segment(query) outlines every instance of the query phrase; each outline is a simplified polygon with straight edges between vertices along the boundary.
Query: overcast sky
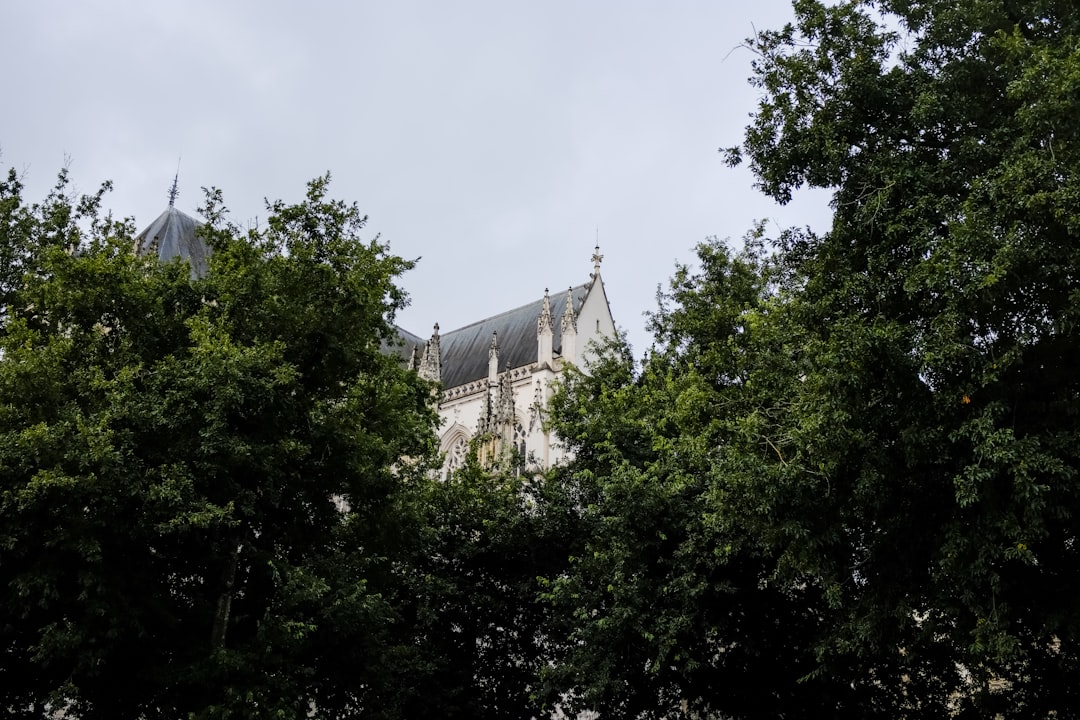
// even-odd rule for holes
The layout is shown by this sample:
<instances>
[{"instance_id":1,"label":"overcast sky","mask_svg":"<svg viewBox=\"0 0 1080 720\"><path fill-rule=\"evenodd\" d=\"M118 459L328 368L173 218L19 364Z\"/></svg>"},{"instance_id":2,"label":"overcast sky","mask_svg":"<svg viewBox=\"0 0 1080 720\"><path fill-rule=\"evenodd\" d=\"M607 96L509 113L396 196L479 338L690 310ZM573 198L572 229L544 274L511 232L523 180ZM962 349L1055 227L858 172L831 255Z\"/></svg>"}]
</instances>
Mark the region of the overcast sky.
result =
<instances>
[{"instance_id":1,"label":"overcast sky","mask_svg":"<svg viewBox=\"0 0 1080 720\"><path fill-rule=\"evenodd\" d=\"M233 219L243 225L266 215L262 198L300 200L307 180L330 170L333 196L356 202L394 253L422 261L401 280L413 299L398 323L426 338L434 322L449 330L587 280L597 236L604 256L602 273L616 323L627 331L638 356L649 343L643 317L677 261L693 261L693 246L712 234L737 243L756 219L769 219L769 228L803 224L822 230L829 216L823 196L804 196L782 209L759 194L746 168L727 169L716 149L738 143L758 95L747 83L752 54L738 46L753 30L780 26L791 16L788 0L727 1L401 1L366 2L29 0L0 7L0 44L7 58L0 116L0 167L24 171L30 200L40 200L67 156L78 188L87 192L108 178L116 185L106 204L119 216L134 216L140 230L163 210L179 159L181 209L195 215L204 185L222 188Z\"/></svg>"}]
</instances>

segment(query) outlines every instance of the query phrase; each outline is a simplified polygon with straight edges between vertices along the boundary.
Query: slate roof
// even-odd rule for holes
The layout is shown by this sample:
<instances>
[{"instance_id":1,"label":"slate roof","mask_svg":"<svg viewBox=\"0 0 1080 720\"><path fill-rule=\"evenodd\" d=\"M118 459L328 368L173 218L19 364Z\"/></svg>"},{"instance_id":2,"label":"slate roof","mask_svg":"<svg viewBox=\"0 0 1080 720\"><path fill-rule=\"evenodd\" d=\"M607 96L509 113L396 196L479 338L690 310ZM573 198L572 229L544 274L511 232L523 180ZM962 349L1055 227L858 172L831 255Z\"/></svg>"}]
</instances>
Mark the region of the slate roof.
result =
<instances>
[{"instance_id":1,"label":"slate roof","mask_svg":"<svg viewBox=\"0 0 1080 720\"><path fill-rule=\"evenodd\" d=\"M499 371L531 364L537 360L537 322L543 306L543 298L526 305L445 333L440 333L442 386L448 389L488 376L488 352L493 332L497 333L499 352ZM572 293L575 312L579 311L590 285L583 284L566 291L549 294L553 329L553 351L561 352L561 320L565 310L568 293ZM399 328L403 340L408 346L417 336ZM427 340L418 340L421 351ZM406 351L411 358L411 345Z\"/></svg>"},{"instance_id":2,"label":"slate roof","mask_svg":"<svg viewBox=\"0 0 1080 720\"><path fill-rule=\"evenodd\" d=\"M397 339L384 340L381 344L381 350L384 354L391 355L396 355L400 358L402 362L409 364L413 361L414 348L419 348L421 353L427 341L420 337L400 327L395 325L394 328L397 334Z\"/></svg>"},{"instance_id":3,"label":"slate roof","mask_svg":"<svg viewBox=\"0 0 1080 720\"><path fill-rule=\"evenodd\" d=\"M207 273L210 249L197 234L197 229L201 223L171 205L135 238L137 253L144 254L155 254L161 262L168 262L178 257L190 262L192 277L202 277Z\"/></svg>"}]
</instances>

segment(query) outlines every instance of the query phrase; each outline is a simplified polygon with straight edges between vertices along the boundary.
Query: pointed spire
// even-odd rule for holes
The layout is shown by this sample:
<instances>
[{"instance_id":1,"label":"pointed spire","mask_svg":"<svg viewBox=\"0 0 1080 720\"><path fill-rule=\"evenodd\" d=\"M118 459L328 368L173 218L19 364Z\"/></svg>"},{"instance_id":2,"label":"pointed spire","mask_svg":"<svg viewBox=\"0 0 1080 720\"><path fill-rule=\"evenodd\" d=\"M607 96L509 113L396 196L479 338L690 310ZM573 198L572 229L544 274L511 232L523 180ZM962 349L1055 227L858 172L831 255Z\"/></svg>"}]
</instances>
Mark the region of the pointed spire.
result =
<instances>
[{"instance_id":1,"label":"pointed spire","mask_svg":"<svg viewBox=\"0 0 1080 720\"><path fill-rule=\"evenodd\" d=\"M576 333L577 328L575 312L573 306L574 304L573 291L572 287L568 288L566 304L561 321L561 328L564 334L569 330Z\"/></svg>"},{"instance_id":2,"label":"pointed spire","mask_svg":"<svg viewBox=\"0 0 1080 720\"><path fill-rule=\"evenodd\" d=\"M541 365L551 365L553 349L553 327L549 293L545 287L542 309L537 321L537 362Z\"/></svg>"},{"instance_id":3,"label":"pointed spire","mask_svg":"<svg viewBox=\"0 0 1080 720\"><path fill-rule=\"evenodd\" d=\"M561 356L564 361L575 362L576 356L576 347L577 329L576 316L574 309L573 289L569 288L567 292L566 306L561 321Z\"/></svg>"},{"instance_id":4,"label":"pointed spire","mask_svg":"<svg viewBox=\"0 0 1080 720\"><path fill-rule=\"evenodd\" d=\"M600 250L598 241L594 249L594 253L591 259L595 265L591 277L593 280L600 275L600 265L603 259L603 255L600 254Z\"/></svg>"},{"instance_id":5,"label":"pointed spire","mask_svg":"<svg viewBox=\"0 0 1080 720\"><path fill-rule=\"evenodd\" d=\"M508 424L512 427L513 423L516 418L511 378L509 369L506 369L500 377L495 410L495 421L500 425L502 430Z\"/></svg>"},{"instance_id":6,"label":"pointed spire","mask_svg":"<svg viewBox=\"0 0 1080 720\"><path fill-rule=\"evenodd\" d=\"M549 293L548 288L545 288L545 293L543 299L543 306L538 321L537 329L538 335L547 332L551 332L553 327Z\"/></svg>"},{"instance_id":7,"label":"pointed spire","mask_svg":"<svg viewBox=\"0 0 1080 720\"><path fill-rule=\"evenodd\" d=\"M477 425L477 435L483 435L487 433L491 430L493 416L492 399L490 389L484 392Z\"/></svg>"},{"instance_id":8,"label":"pointed spire","mask_svg":"<svg viewBox=\"0 0 1080 720\"><path fill-rule=\"evenodd\" d=\"M489 364L488 371L488 376L489 384L494 384L496 380L499 356L499 350L497 338L497 332L493 331L488 353L488 360Z\"/></svg>"},{"instance_id":9,"label":"pointed spire","mask_svg":"<svg viewBox=\"0 0 1080 720\"><path fill-rule=\"evenodd\" d=\"M422 378L435 382L441 382L441 353L439 329L438 323L435 323L431 339L427 342L420 365L419 374Z\"/></svg>"}]
</instances>

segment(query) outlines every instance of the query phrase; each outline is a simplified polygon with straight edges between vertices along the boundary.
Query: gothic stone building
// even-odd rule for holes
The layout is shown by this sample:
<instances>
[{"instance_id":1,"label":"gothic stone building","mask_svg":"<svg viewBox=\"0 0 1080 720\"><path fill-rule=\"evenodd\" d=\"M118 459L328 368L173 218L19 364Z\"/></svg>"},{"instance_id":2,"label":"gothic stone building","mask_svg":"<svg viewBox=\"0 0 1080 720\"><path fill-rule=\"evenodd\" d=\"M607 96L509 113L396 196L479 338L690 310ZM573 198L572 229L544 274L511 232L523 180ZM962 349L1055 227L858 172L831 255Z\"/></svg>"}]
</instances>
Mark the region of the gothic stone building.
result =
<instances>
[{"instance_id":1,"label":"gothic stone building","mask_svg":"<svg viewBox=\"0 0 1080 720\"><path fill-rule=\"evenodd\" d=\"M539 300L442 334L437 323L429 340L399 329L412 364L423 377L441 384L438 406L440 418L440 449L444 456L444 474L463 464L471 441L477 438L482 462L506 461L521 469L542 470L559 461L565 455L557 440L544 426L544 414L554 381L568 364L581 365L593 342L614 335L615 327L600 271L601 256L597 246L593 256L593 270L587 282L553 294L546 291Z\"/></svg>"},{"instance_id":2,"label":"gothic stone building","mask_svg":"<svg viewBox=\"0 0 1080 720\"><path fill-rule=\"evenodd\" d=\"M544 413L554 382L568 363L580 365L592 342L615 335L615 327L600 272L601 257L598 246L593 254L593 270L587 282L544 297L528 304L442 334L437 323L428 341L399 327L401 345L394 349L424 377L439 383L440 449L444 456L444 474L462 465L471 442L476 438L483 462L509 462L519 469L542 470L559 461L565 455L557 440L544 426ZM167 209L135 238L137 252L155 255L164 262L179 256L190 263L193 277L206 273L209 250L196 234L197 221L174 207L175 183Z\"/></svg>"}]
</instances>

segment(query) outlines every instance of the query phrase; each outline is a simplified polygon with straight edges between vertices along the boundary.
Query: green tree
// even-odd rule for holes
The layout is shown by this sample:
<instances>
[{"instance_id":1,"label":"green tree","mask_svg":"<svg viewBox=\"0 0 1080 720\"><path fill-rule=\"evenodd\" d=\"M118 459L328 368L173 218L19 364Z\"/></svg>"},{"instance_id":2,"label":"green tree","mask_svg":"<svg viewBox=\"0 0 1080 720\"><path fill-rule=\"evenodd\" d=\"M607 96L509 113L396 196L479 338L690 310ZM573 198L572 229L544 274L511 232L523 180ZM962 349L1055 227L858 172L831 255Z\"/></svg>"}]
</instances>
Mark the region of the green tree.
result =
<instances>
[{"instance_id":1,"label":"green tree","mask_svg":"<svg viewBox=\"0 0 1080 720\"><path fill-rule=\"evenodd\" d=\"M554 405L556 428L577 453L560 482L577 491L587 547L551 585L550 600L579 623L552 676L592 706L619 717L661 717L684 707L734 716L1076 717L1080 612L1073 580L1080 572L1080 384L1072 368L1077 347L1080 156L1080 18L1066 2L1010 0L796 2L794 23L747 40L762 98L741 145L726 151L730 163L748 160L762 190L783 203L802 186L831 189L834 218L826 233L792 229L734 256L716 242L700 247L697 269L680 268L653 321L656 345L639 373L621 352L568 383Z\"/></svg>"},{"instance_id":2,"label":"green tree","mask_svg":"<svg viewBox=\"0 0 1080 720\"><path fill-rule=\"evenodd\" d=\"M754 82L764 94L741 147L729 151L729 160L748 158L763 190L782 203L800 186L828 188L833 194L834 222L823 235L792 231L779 240L777 286L784 305L787 367L776 390L764 389L776 374L765 368L748 382L761 422L725 445L731 469L757 458L733 506L768 540L790 582L822 586L836 619L821 643L825 661L858 655L898 670L876 672L874 681L895 686L913 707L949 696L953 712L1029 717L1080 713L1075 687L1079 614L1073 584L1078 565L1080 386L1071 368L1078 343L1076 298L1080 127L1074 120L1080 105L1080 20L1071 5L1054 1L868 2L823 3L797 0L795 22L747 41L756 55Z\"/></svg>"},{"instance_id":3,"label":"green tree","mask_svg":"<svg viewBox=\"0 0 1080 720\"><path fill-rule=\"evenodd\" d=\"M325 716L395 717L395 690L414 653L412 633L396 607L403 586L396 570L411 506L405 495L433 451L430 388L379 347L393 338L392 315L406 300L394 279L411 266L375 240L360 239L365 220L354 206L326 198L328 176L314 181L300 204L273 203L265 228L243 234L223 223L219 192L208 194L206 239L214 250L207 276L193 280L180 262L166 265L133 254L132 227L100 215L100 194L76 201L68 196L65 176L44 205L25 207L15 177L0 190L4 255L5 330L0 347L0 706L9 714L37 717L61 707L80 718L305 716L312 709Z\"/></svg>"},{"instance_id":4,"label":"green tree","mask_svg":"<svg viewBox=\"0 0 1080 720\"><path fill-rule=\"evenodd\" d=\"M24 202L22 179L12 167L0 181L0 232L5 241L0 245L0 333L5 332L10 305L22 284L24 274L36 272L43 253L51 248L62 247L78 239L71 234L79 231L76 221L84 219L97 223L102 197L111 188L109 183L104 184L95 194L78 199L73 197L69 188L69 170L65 167L58 175L57 182L43 202L31 207ZM90 227L96 232L101 228Z\"/></svg>"},{"instance_id":5,"label":"green tree","mask_svg":"<svg viewBox=\"0 0 1080 720\"><path fill-rule=\"evenodd\" d=\"M423 664L411 678L426 690L417 694L405 717L456 717L498 720L549 717L553 701L544 694L540 672L564 643L565 634L550 606L543 599L537 578L564 572L567 557L580 542L580 530L551 487L530 477L480 464L474 447L465 466L444 481L426 483L416 502L418 523L416 554L410 564L409 593L416 608L409 613L417 636L424 643Z\"/></svg>"},{"instance_id":6,"label":"green tree","mask_svg":"<svg viewBox=\"0 0 1080 720\"><path fill-rule=\"evenodd\" d=\"M746 385L783 346L781 334L767 327L775 310L770 267L757 246L735 257L717 242L700 246L701 272L680 267L651 325L658 341L639 372L622 342L612 343L586 373L572 372L553 400L554 427L575 453L572 463L556 471L552 484L576 502L565 504L576 516L583 543L559 576L549 576L547 596L571 635L548 675L552 687L574 699L576 707L597 709L608 718L660 718L695 712L708 717L866 717L885 693L868 678L860 683L855 666L835 675L819 673L817 640L828 626L827 604L820 586L783 582L769 544L733 508L728 498L739 491L746 475L721 462L722 445L754 423L757 409Z\"/></svg>"}]
</instances>

